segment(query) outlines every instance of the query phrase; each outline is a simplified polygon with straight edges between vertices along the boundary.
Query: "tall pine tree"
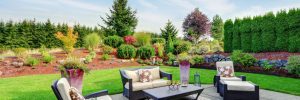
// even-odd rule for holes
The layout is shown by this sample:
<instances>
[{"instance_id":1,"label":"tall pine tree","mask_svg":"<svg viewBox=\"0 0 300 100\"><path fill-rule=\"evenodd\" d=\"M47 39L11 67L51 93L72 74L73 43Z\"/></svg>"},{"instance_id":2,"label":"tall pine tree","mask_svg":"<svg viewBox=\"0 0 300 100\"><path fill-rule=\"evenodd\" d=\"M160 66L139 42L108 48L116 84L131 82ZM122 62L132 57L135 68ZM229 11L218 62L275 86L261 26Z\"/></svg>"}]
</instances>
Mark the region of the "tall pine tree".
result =
<instances>
[{"instance_id":1,"label":"tall pine tree","mask_svg":"<svg viewBox=\"0 0 300 100\"><path fill-rule=\"evenodd\" d=\"M176 34L177 36L178 31L169 19L168 22L167 22L165 27L163 28L165 29L161 29L161 37L162 37L166 40L168 41L170 37L173 42L176 38Z\"/></svg>"},{"instance_id":2,"label":"tall pine tree","mask_svg":"<svg viewBox=\"0 0 300 100\"><path fill-rule=\"evenodd\" d=\"M224 27L223 29L224 26L222 18L218 15L216 15L213 17L212 28L211 26L212 36L213 38L220 41L223 40L224 34Z\"/></svg>"},{"instance_id":3,"label":"tall pine tree","mask_svg":"<svg viewBox=\"0 0 300 100\"><path fill-rule=\"evenodd\" d=\"M106 27L102 26L101 26L104 31L105 31L106 35L106 36L113 35L118 35L122 37L127 35L131 35L133 34L138 21L136 17L136 11L134 11L130 8L132 7L127 6L128 0L114 0L114 2L112 8L111 10L110 8L110 15L106 14L106 18L105 20L102 16L101 18L106 25Z\"/></svg>"}]
</instances>

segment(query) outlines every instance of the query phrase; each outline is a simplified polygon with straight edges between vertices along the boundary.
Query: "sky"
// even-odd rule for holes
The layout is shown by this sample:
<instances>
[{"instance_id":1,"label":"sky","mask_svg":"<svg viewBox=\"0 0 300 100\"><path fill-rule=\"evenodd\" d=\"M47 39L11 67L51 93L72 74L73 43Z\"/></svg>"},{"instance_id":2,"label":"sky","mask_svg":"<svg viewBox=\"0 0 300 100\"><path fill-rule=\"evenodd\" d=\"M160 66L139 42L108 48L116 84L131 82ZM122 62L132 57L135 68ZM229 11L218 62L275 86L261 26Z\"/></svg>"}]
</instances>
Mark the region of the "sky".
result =
<instances>
[{"instance_id":1,"label":"sky","mask_svg":"<svg viewBox=\"0 0 300 100\"><path fill-rule=\"evenodd\" d=\"M138 23L135 31L147 31L151 32L160 33L160 29L163 28L168 20L172 21L172 22L179 31L179 35L178 36L182 37L182 25L184 18L196 8L199 8L201 12L207 15L210 20L217 14L221 16L223 20L230 19L239 18L247 16L251 16L260 15L270 11L278 11L282 9L287 9L300 7L300 0L129 0L128 5L133 9L137 11ZM100 17L101 16L105 17L105 14L110 13L109 10L113 4L113 0L0 0L0 20L6 21L11 20L16 21L20 21L26 19L35 19L38 21L45 21L48 19L55 23L68 23L70 26L75 24L79 24L93 27L100 25L104 25Z\"/></svg>"}]
</instances>

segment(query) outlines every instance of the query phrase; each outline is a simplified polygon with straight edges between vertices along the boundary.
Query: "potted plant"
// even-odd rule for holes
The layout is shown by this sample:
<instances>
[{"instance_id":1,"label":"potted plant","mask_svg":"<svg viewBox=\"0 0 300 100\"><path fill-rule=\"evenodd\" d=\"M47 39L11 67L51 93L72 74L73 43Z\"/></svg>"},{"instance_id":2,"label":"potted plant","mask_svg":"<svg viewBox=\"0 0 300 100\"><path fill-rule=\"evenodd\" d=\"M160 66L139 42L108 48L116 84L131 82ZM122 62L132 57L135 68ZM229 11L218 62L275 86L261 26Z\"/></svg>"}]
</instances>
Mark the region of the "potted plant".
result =
<instances>
[{"instance_id":1,"label":"potted plant","mask_svg":"<svg viewBox=\"0 0 300 100\"><path fill-rule=\"evenodd\" d=\"M81 61L79 60L81 59L74 57L70 56L66 59L65 59L59 67L59 68L61 72L61 76L67 78L67 79L70 84L70 86L74 87L80 91L81 93L82 91L82 81L84 73L84 72L88 73L89 71L89 70L85 64Z\"/></svg>"},{"instance_id":2,"label":"potted plant","mask_svg":"<svg viewBox=\"0 0 300 100\"><path fill-rule=\"evenodd\" d=\"M180 80L182 84L181 86L188 86L189 82L189 74L190 68L191 56L187 55L189 54L185 52L180 54L179 54L177 58L178 62L179 62L180 74Z\"/></svg>"}]
</instances>

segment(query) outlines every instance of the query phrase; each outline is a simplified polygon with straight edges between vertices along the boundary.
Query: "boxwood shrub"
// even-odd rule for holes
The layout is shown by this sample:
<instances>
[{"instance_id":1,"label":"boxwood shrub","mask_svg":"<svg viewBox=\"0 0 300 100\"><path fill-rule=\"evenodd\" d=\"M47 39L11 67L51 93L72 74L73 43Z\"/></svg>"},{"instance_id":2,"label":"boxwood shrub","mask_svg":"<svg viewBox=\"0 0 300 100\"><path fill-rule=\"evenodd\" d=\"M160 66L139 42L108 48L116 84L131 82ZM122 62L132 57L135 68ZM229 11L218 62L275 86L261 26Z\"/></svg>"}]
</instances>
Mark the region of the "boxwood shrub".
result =
<instances>
[{"instance_id":1,"label":"boxwood shrub","mask_svg":"<svg viewBox=\"0 0 300 100\"><path fill-rule=\"evenodd\" d=\"M137 56L142 59L148 59L155 55L155 51L153 47L151 46L143 46L139 48L137 52Z\"/></svg>"},{"instance_id":2,"label":"boxwood shrub","mask_svg":"<svg viewBox=\"0 0 300 100\"><path fill-rule=\"evenodd\" d=\"M125 44L121 45L119 48L118 46L117 53L118 57L123 59L127 59L134 58L136 54L136 50L134 46Z\"/></svg>"},{"instance_id":3,"label":"boxwood shrub","mask_svg":"<svg viewBox=\"0 0 300 100\"><path fill-rule=\"evenodd\" d=\"M120 45L124 43L124 42L123 38L115 35L113 36L109 36L104 39L104 44L105 44L112 47L116 48L120 46Z\"/></svg>"}]
</instances>

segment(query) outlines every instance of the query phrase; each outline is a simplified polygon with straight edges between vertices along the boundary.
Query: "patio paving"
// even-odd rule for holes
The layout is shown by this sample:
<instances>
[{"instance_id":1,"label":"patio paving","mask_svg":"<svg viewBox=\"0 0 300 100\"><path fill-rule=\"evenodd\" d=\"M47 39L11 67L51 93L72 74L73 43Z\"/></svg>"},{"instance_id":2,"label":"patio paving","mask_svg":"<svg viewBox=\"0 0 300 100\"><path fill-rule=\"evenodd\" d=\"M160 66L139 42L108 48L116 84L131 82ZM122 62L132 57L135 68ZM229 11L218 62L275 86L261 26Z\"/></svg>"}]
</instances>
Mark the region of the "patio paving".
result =
<instances>
[{"instance_id":1,"label":"patio paving","mask_svg":"<svg viewBox=\"0 0 300 100\"><path fill-rule=\"evenodd\" d=\"M288 94L281 93L267 90L260 89L260 100L300 100L300 96L296 96ZM216 88L211 85L201 85L205 88L204 91L203 91L198 99L199 100L222 100L222 97L217 93L216 92ZM121 94L114 94L116 95L111 95L112 99L115 100L129 100ZM196 96L197 95L193 95L180 99L177 100L189 100L189 98L195 98Z\"/></svg>"}]
</instances>

